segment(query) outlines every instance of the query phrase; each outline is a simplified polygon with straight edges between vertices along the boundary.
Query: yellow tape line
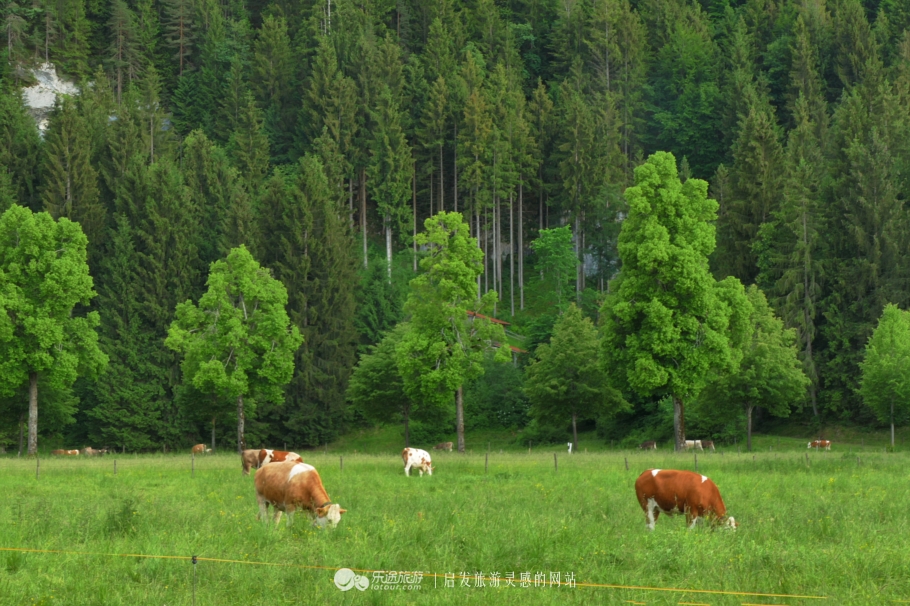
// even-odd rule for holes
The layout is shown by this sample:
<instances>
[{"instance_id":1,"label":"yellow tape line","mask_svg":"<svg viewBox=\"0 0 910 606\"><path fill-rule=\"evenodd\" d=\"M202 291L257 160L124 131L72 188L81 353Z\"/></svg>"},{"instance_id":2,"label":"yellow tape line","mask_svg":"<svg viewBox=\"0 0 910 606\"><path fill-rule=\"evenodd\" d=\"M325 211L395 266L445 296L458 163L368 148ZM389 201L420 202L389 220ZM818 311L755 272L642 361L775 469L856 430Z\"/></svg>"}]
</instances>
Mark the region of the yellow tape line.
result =
<instances>
[{"instance_id":1,"label":"yellow tape line","mask_svg":"<svg viewBox=\"0 0 910 606\"><path fill-rule=\"evenodd\" d=\"M733 591L624 585L580 582L575 582L573 586L580 587L651 591L723 595L796 598L798 599L828 599L827 596L820 596L764 593L756 592L737 592ZM192 561L193 556L158 555L146 554L116 553L85 552L62 550L0 547L0 551L7 551L89 556L122 557ZM214 558L196 556L196 561L296 568L337 571L342 567L308 565ZM419 572L425 577L446 578L446 574L412 571ZM450 575L448 579L477 579L476 575ZM356 572L388 572L383 570L348 568ZM571 586L572 582L546 582L548 586L552 585ZM491 581L491 577L480 577L485 581Z\"/></svg>"}]
</instances>

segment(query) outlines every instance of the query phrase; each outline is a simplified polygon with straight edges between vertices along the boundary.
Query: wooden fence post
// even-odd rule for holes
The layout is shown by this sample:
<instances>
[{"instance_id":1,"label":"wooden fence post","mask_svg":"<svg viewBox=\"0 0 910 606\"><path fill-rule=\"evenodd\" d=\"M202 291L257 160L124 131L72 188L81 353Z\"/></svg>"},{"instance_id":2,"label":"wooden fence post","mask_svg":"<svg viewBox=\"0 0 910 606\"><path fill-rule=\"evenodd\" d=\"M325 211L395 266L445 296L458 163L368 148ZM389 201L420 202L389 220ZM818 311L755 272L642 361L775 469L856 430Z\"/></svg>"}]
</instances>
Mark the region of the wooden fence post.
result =
<instances>
[{"instance_id":1,"label":"wooden fence post","mask_svg":"<svg viewBox=\"0 0 910 606\"><path fill-rule=\"evenodd\" d=\"M629 469L628 461L626 457L624 457L626 471L630 470Z\"/></svg>"},{"instance_id":2,"label":"wooden fence post","mask_svg":"<svg viewBox=\"0 0 910 606\"><path fill-rule=\"evenodd\" d=\"M554 471L558 471L558 464L557 459L557 455L554 451Z\"/></svg>"},{"instance_id":3,"label":"wooden fence post","mask_svg":"<svg viewBox=\"0 0 910 606\"><path fill-rule=\"evenodd\" d=\"M487 452L485 458L485 473L489 472L488 471L489 453L490 452Z\"/></svg>"}]
</instances>

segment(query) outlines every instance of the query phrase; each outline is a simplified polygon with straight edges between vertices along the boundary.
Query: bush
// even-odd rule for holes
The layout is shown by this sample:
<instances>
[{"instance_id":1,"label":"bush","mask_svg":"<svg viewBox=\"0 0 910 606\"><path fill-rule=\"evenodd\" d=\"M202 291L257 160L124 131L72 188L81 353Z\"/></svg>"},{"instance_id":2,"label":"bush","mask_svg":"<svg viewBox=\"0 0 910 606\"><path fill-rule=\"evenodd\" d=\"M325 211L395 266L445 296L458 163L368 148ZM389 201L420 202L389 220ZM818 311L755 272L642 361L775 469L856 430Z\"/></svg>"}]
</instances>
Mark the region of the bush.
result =
<instances>
[{"instance_id":1,"label":"bush","mask_svg":"<svg viewBox=\"0 0 910 606\"><path fill-rule=\"evenodd\" d=\"M534 418L516 438L516 442L520 445L527 445L530 440L534 444L559 444L571 441L571 430L565 426L542 425Z\"/></svg>"}]
</instances>

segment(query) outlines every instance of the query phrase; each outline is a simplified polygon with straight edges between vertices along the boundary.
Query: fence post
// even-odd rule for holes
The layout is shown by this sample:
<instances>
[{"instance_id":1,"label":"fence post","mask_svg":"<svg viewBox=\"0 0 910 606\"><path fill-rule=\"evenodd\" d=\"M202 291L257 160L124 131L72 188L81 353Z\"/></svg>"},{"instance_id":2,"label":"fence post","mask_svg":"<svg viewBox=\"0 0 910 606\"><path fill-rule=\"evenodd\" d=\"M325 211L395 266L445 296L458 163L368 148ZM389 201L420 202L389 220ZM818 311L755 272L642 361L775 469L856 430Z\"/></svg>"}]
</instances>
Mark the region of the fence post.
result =
<instances>
[{"instance_id":1,"label":"fence post","mask_svg":"<svg viewBox=\"0 0 910 606\"><path fill-rule=\"evenodd\" d=\"M192 600L193 606L195 606L196 582L196 572L197 556L193 554L192 558L193 572L193 587Z\"/></svg>"},{"instance_id":2,"label":"fence post","mask_svg":"<svg viewBox=\"0 0 910 606\"><path fill-rule=\"evenodd\" d=\"M805 454L807 467L811 466L810 465L810 461L808 453Z\"/></svg>"},{"instance_id":3,"label":"fence post","mask_svg":"<svg viewBox=\"0 0 910 606\"><path fill-rule=\"evenodd\" d=\"M695 453L694 456L694 461L695 471L698 472L698 464L697 453Z\"/></svg>"},{"instance_id":4,"label":"fence post","mask_svg":"<svg viewBox=\"0 0 910 606\"><path fill-rule=\"evenodd\" d=\"M487 452L485 458L485 473L489 472L488 471L489 453L490 452Z\"/></svg>"},{"instance_id":5,"label":"fence post","mask_svg":"<svg viewBox=\"0 0 910 606\"><path fill-rule=\"evenodd\" d=\"M191 477L194 477L195 463L195 453L191 453Z\"/></svg>"},{"instance_id":6,"label":"fence post","mask_svg":"<svg viewBox=\"0 0 910 606\"><path fill-rule=\"evenodd\" d=\"M558 471L557 455L554 451L554 471Z\"/></svg>"},{"instance_id":7,"label":"fence post","mask_svg":"<svg viewBox=\"0 0 910 606\"><path fill-rule=\"evenodd\" d=\"M39 477L40 465L40 459L36 451L36 479L40 478Z\"/></svg>"},{"instance_id":8,"label":"fence post","mask_svg":"<svg viewBox=\"0 0 910 606\"><path fill-rule=\"evenodd\" d=\"M624 457L625 464L625 468L627 472L629 469L627 457Z\"/></svg>"},{"instance_id":9,"label":"fence post","mask_svg":"<svg viewBox=\"0 0 910 606\"><path fill-rule=\"evenodd\" d=\"M117 473L117 462L115 458L114 460L114 475L118 474Z\"/></svg>"},{"instance_id":10,"label":"fence post","mask_svg":"<svg viewBox=\"0 0 910 606\"><path fill-rule=\"evenodd\" d=\"M343 471L343 455L340 455L340 471L344 472Z\"/></svg>"},{"instance_id":11,"label":"fence post","mask_svg":"<svg viewBox=\"0 0 910 606\"><path fill-rule=\"evenodd\" d=\"M531 454L531 446L532 442L529 440L528 454Z\"/></svg>"}]
</instances>

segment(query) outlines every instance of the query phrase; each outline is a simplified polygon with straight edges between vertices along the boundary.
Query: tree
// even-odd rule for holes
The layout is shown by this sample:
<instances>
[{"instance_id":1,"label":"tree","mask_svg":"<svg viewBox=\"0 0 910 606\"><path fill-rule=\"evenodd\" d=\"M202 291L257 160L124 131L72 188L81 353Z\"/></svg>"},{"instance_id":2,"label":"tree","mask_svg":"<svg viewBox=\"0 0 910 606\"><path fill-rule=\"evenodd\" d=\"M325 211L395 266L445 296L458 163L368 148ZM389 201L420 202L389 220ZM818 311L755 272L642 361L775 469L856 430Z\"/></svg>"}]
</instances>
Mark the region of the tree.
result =
<instances>
[{"instance_id":1,"label":"tree","mask_svg":"<svg viewBox=\"0 0 910 606\"><path fill-rule=\"evenodd\" d=\"M95 374L107 364L107 356L99 349L96 328L100 322L99 313L73 314L76 305L88 305L95 294L87 262L87 240L79 225L65 218L56 221L47 213L36 213L15 204L0 216L0 320L0 391L9 393L27 382L29 389L28 455L37 455L38 405L38 380L56 389L68 389L80 374Z\"/></svg>"},{"instance_id":2,"label":"tree","mask_svg":"<svg viewBox=\"0 0 910 606\"><path fill-rule=\"evenodd\" d=\"M753 284L746 292L751 309L750 319L751 335L743 347L743 356L737 371L725 374L707 387L701 398L702 403L708 403L716 409L737 404L746 413L747 427L747 448L751 452L752 414L755 407L761 407L778 417L788 417L794 404L799 404L805 397L810 382L802 369L796 345L796 334L794 329L785 329L782 321L775 316L762 291Z\"/></svg>"},{"instance_id":3,"label":"tree","mask_svg":"<svg viewBox=\"0 0 910 606\"><path fill-rule=\"evenodd\" d=\"M287 292L283 285L254 259L244 245L230 251L226 258L213 263L207 283L208 289L196 305L189 300L176 306L176 318L170 327L165 345L184 354L183 368L184 376L197 389L205 393L222 392L236 400L238 421L238 451L244 450L244 396L256 395L270 401L279 401L282 396L282 388L290 379L294 370L293 355L303 340L296 326L291 325L286 310Z\"/></svg>"},{"instance_id":4,"label":"tree","mask_svg":"<svg viewBox=\"0 0 910 606\"><path fill-rule=\"evenodd\" d=\"M459 452L464 452L463 383L483 372L483 353L492 346L501 345L496 358L507 360L509 356L502 327L477 314L489 313L497 299L496 291L490 291L478 299L476 280L482 269L483 254L474 238L468 237L469 228L459 212L442 212L425 220L426 231L417 235L418 245L427 247L427 255L420 262L423 273L411 280L404 312L410 316L410 329L404 336L396 351L397 362L407 394L413 399L445 403L456 392L456 424Z\"/></svg>"},{"instance_id":5,"label":"tree","mask_svg":"<svg viewBox=\"0 0 910 606\"><path fill-rule=\"evenodd\" d=\"M747 335L748 307L742 285L732 277L718 283L709 273L707 258L715 246L716 202L707 198L707 182L694 178L680 184L675 159L669 152L657 152L635 170L635 186L625 189L630 211L620 231L618 248L623 267L601 309L603 332L602 352L606 370L618 387L629 388L644 396L671 397L674 405L674 431L677 449L681 449L685 440L684 405L701 391L712 371L734 371L742 352L735 346Z\"/></svg>"},{"instance_id":6,"label":"tree","mask_svg":"<svg viewBox=\"0 0 910 606\"><path fill-rule=\"evenodd\" d=\"M101 247L106 220L104 207L99 203L98 175L91 163L91 144L86 122L77 109L74 100L63 99L52 117L46 137L44 166L45 182L42 194L44 208L53 218L66 217L79 223L89 242L90 260L93 266Z\"/></svg>"},{"instance_id":7,"label":"tree","mask_svg":"<svg viewBox=\"0 0 910 606\"><path fill-rule=\"evenodd\" d=\"M550 343L539 344L534 359L526 369L525 391L531 402L533 415L540 422L564 422L567 415L571 416L574 449L578 449L577 422L579 418L603 418L626 407L625 402L617 391L610 386L601 366L598 354L598 339L597 330L590 319L583 317L581 311L573 302L555 324Z\"/></svg>"},{"instance_id":8,"label":"tree","mask_svg":"<svg viewBox=\"0 0 910 606\"><path fill-rule=\"evenodd\" d=\"M906 422L910 408L910 312L900 310L894 303L885 306L881 317L866 346L865 357L861 364L862 376L860 388L864 403L873 410L880 421L890 420L891 430L891 445L893 450L895 443L895 422Z\"/></svg>"},{"instance_id":9,"label":"tree","mask_svg":"<svg viewBox=\"0 0 910 606\"><path fill-rule=\"evenodd\" d=\"M400 415L403 423L405 446L410 447L410 422L414 419L427 419L428 413L439 412L438 402L410 398L406 390L396 361L396 348L411 328L407 323L401 323L386 334L377 345L371 346L354 369L348 386L347 397L367 418L377 422L388 422L391 415Z\"/></svg>"}]
</instances>

